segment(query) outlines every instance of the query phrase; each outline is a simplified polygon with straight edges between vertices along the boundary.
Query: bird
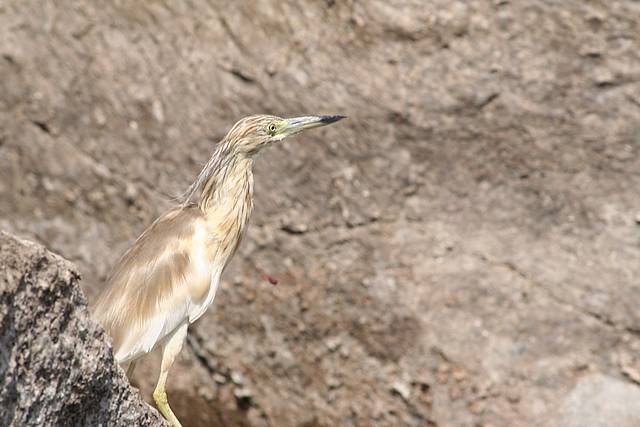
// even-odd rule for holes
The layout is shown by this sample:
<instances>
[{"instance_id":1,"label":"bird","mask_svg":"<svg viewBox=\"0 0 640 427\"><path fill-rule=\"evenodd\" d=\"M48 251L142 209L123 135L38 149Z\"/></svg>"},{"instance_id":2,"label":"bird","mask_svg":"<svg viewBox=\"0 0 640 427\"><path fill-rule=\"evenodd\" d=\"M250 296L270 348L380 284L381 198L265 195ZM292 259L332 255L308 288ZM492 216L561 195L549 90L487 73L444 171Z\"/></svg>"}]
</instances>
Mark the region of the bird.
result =
<instances>
[{"instance_id":1,"label":"bird","mask_svg":"<svg viewBox=\"0 0 640 427\"><path fill-rule=\"evenodd\" d=\"M91 308L92 315L111 337L115 360L119 364L128 365L127 374L131 376L137 360L159 347L163 350L160 372L153 396L157 408L172 426L182 426L169 405L165 387L169 371L181 349L187 336L188 327L204 314L213 301L225 268L237 250L246 229L253 208L253 167L256 156L262 149L303 131L337 122L346 117L338 115L326 115L283 118L271 115L254 115L239 120L216 146L210 158L194 181L170 209L155 220L138 238L117 262Z\"/></svg>"}]
</instances>

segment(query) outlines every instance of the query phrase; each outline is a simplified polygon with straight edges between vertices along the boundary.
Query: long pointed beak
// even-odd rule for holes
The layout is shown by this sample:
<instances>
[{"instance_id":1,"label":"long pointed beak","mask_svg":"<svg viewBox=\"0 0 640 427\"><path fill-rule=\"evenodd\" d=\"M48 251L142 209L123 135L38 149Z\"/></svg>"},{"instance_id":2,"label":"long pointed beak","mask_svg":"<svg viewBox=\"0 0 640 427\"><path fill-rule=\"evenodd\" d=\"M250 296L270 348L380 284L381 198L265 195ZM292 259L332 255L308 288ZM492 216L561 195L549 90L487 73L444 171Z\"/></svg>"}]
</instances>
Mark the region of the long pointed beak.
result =
<instances>
[{"instance_id":1,"label":"long pointed beak","mask_svg":"<svg viewBox=\"0 0 640 427\"><path fill-rule=\"evenodd\" d=\"M305 116L286 119L287 122L285 126L281 131L284 135L289 136L304 130L327 125L338 121L345 118L345 116L335 115L328 116Z\"/></svg>"}]
</instances>

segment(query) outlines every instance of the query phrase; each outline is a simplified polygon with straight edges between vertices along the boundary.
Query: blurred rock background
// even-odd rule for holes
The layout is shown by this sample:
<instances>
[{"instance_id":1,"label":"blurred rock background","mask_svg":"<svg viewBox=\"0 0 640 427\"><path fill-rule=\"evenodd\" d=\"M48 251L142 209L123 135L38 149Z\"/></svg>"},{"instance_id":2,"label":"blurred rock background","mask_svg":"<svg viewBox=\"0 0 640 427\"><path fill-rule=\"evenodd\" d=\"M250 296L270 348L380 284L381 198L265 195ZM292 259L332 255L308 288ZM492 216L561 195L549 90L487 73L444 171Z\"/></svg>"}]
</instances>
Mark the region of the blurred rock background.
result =
<instances>
[{"instance_id":1,"label":"blurred rock background","mask_svg":"<svg viewBox=\"0 0 640 427\"><path fill-rule=\"evenodd\" d=\"M0 2L0 228L38 241L79 265L90 301L125 248L188 186L219 140L237 119L256 112L289 116L310 113L345 114L350 119L266 150L256 163L256 207L251 226L212 308L196 325L167 386L172 405L186 426L316 426L355 425L510 426L601 425L585 407L597 403L615 426L640 426L640 311L640 159L640 1L370 0L222 2L218 0L73 2L6 0ZM158 358L151 357L136 373L136 382L148 400L156 379ZM265 273L281 279L276 287L264 280Z\"/></svg>"}]
</instances>

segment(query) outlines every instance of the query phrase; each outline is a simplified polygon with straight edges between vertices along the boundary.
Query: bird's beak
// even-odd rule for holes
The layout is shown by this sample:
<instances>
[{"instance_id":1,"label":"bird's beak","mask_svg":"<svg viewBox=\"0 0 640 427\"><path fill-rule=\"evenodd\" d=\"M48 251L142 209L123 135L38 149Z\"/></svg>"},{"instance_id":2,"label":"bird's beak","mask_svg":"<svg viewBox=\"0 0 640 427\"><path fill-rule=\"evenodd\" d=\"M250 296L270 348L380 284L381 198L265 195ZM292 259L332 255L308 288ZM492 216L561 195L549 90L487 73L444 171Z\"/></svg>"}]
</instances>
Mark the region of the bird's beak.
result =
<instances>
[{"instance_id":1,"label":"bird's beak","mask_svg":"<svg viewBox=\"0 0 640 427\"><path fill-rule=\"evenodd\" d=\"M346 117L345 116L335 115L329 116L305 116L286 119L286 124L278 133L282 135L282 138L298 133L304 130L327 125L338 121Z\"/></svg>"}]
</instances>

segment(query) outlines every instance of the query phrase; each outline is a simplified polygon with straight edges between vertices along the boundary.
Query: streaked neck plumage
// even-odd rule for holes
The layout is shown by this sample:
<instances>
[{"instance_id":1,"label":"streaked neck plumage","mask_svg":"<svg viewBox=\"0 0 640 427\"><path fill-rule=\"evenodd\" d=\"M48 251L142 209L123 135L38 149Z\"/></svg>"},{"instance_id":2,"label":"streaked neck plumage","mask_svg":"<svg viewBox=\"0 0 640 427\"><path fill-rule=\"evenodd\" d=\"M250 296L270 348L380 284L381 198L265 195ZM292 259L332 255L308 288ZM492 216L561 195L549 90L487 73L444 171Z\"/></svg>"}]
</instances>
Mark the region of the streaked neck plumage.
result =
<instances>
[{"instance_id":1,"label":"streaked neck plumage","mask_svg":"<svg viewBox=\"0 0 640 427\"><path fill-rule=\"evenodd\" d=\"M182 205L197 204L204 213L226 199L231 198L239 201L251 202L253 190L253 177L252 173L253 163L253 158L245 153L237 152L229 141L221 141L209 160L193 183L184 195Z\"/></svg>"},{"instance_id":2,"label":"streaked neck plumage","mask_svg":"<svg viewBox=\"0 0 640 427\"><path fill-rule=\"evenodd\" d=\"M197 205L205 215L208 225L208 234L212 242L217 242L213 247L212 259L221 266L220 273L235 252L239 245L253 208L253 158L248 154L236 151L233 144L223 140L213 154L185 195L182 206Z\"/></svg>"},{"instance_id":3,"label":"streaked neck plumage","mask_svg":"<svg viewBox=\"0 0 640 427\"><path fill-rule=\"evenodd\" d=\"M223 209L226 207L230 209L250 210L252 206L253 186L253 175L252 171L253 163L253 159L240 155L236 155L222 164L221 167L212 172L203 185L201 193L198 201L198 205L203 212L207 213L213 209Z\"/></svg>"}]
</instances>

